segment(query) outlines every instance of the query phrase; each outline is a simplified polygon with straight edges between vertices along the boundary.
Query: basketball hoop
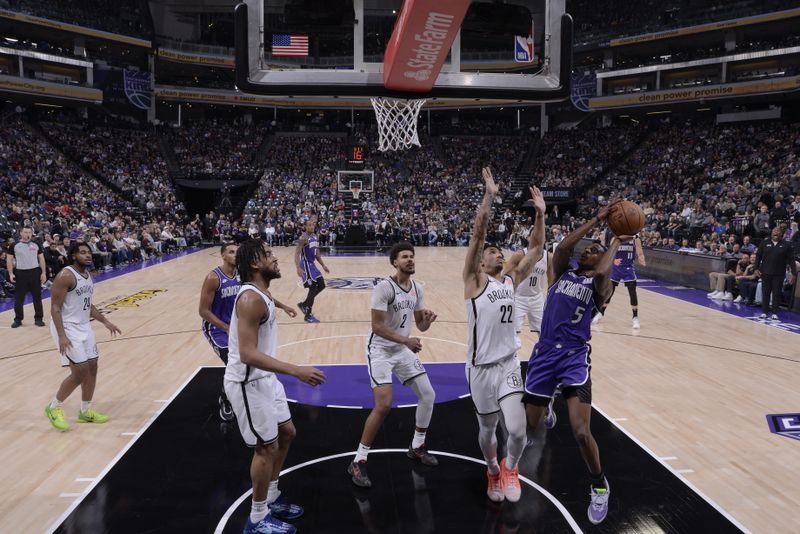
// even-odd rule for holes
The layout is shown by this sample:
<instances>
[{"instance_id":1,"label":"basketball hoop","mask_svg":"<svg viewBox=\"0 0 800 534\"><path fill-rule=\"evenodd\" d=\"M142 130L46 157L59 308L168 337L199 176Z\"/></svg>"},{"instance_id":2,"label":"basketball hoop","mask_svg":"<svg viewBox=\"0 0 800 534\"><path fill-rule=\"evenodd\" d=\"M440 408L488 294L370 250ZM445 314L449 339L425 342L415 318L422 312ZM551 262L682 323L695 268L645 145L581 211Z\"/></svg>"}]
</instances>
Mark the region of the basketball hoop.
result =
<instances>
[{"instance_id":1,"label":"basketball hoop","mask_svg":"<svg viewBox=\"0 0 800 534\"><path fill-rule=\"evenodd\" d=\"M362 181L351 180L349 184L349 188L355 200L358 200L360 193L362 189Z\"/></svg>"},{"instance_id":2,"label":"basketball hoop","mask_svg":"<svg viewBox=\"0 0 800 534\"><path fill-rule=\"evenodd\" d=\"M420 146L417 130L417 120L419 112L427 99L418 99L404 100L392 98L371 98L371 102L376 114L379 131L379 150L383 152L402 150L409 148L413 145Z\"/></svg>"}]
</instances>

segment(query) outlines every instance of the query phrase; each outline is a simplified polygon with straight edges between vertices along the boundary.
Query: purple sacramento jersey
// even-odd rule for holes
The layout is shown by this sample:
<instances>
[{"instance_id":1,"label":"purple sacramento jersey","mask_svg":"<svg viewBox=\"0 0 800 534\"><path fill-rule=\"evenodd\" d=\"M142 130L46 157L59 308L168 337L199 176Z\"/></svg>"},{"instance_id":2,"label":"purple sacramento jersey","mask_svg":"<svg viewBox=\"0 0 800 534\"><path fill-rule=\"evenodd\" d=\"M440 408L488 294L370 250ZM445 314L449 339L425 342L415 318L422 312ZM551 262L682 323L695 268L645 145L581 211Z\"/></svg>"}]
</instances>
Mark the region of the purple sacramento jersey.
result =
<instances>
[{"instance_id":1,"label":"purple sacramento jersey","mask_svg":"<svg viewBox=\"0 0 800 534\"><path fill-rule=\"evenodd\" d=\"M552 397L559 385L570 386L579 386L588 382L590 369L590 347L588 343L591 338L591 322L596 307L596 294L593 277L586 277L577 274L572 266L550 287L544 309L540 339L535 346L528 364L525 388L528 394L543 397Z\"/></svg>"},{"instance_id":2,"label":"purple sacramento jersey","mask_svg":"<svg viewBox=\"0 0 800 534\"><path fill-rule=\"evenodd\" d=\"M232 314L235 301L241 282L238 274L231 278L227 277L221 269L218 267L212 271L218 276L220 283L219 287L215 292L211 308L213 314L226 324L230 324ZM212 345L219 348L228 348L228 333L204 320L202 324L203 333Z\"/></svg>"},{"instance_id":3,"label":"purple sacramento jersey","mask_svg":"<svg viewBox=\"0 0 800 534\"><path fill-rule=\"evenodd\" d=\"M611 274L611 280L617 282L628 282L636 280L636 275L634 267L634 263L637 257L636 249L634 239L626 242L620 243L615 258ZM615 264L619 259L620 265Z\"/></svg>"},{"instance_id":4,"label":"purple sacramento jersey","mask_svg":"<svg viewBox=\"0 0 800 534\"><path fill-rule=\"evenodd\" d=\"M322 275L315 263L315 261L318 245L318 240L315 234L304 233L303 236L307 238L307 242L303 248L300 259L299 266L303 274L303 283L315 280L322 276Z\"/></svg>"}]
</instances>

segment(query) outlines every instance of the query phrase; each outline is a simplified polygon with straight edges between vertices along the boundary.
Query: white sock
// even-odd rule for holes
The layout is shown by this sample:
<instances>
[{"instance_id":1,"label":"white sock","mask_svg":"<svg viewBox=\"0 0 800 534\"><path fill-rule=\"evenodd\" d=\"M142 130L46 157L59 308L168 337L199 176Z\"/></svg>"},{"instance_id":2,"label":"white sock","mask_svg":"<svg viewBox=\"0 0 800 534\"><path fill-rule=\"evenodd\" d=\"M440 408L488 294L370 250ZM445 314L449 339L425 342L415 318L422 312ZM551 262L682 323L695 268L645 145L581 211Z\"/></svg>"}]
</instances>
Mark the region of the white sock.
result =
<instances>
[{"instance_id":1,"label":"white sock","mask_svg":"<svg viewBox=\"0 0 800 534\"><path fill-rule=\"evenodd\" d=\"M366 461L370 448L360 443L359 444L358 449L354 459L354 462Z\"/></svg>"},{"instance_id":2,"label":"white sock","mask_svg":"<svg viewBox=\"0 0 800 534\"><path fill-rule=\"evenodd\" d=\"M51 401L50 405L50 409L54 409L61 406L62 404L62 402L58 401L59 400L55 398Z\"/></svg>"},{"instance_id":3,"label":"white sock","mask_svg":"<svg viewBox=\"0 0 800 534\"><path fill-rule=\"evenodd\" d=\"M252 501L251 504L250 520L254 523L258 523L259 522L266 517L269 511L266 500L261 502Z\"/></svg>"},{"instance_id":4,"label":"white sock","mask_svg":"<svg viewBox=\"0 0 800 534\"><path fill-rule=\"evenodd\" d=\"M495 475L499 473L500 472L500 468L496 457L492 458L487 461L487 469L490 474Z\"/></svg>"},{"instance_id":5,"label":"white sock","mask_svg":"<svg viewBox=\"0 0 800 534\"><path fill-rule=\"evenodd\" d=\"M82 412L86 412L90 407L91 401L81 401L80 406L80 411Z\"/></svg>"},{"instance_id":6,"label":"white sock","mask_svg":"<svg viewBox=\"0 0 800 534\"><path fill-rule=\"evenodd\" d=\"M269 483L268 493L267 498L267 503L270 504L277 500L281 493L278 487L278 480L274 480Z\"/></svg>"},{"instance_id":7,"label":"white sock","mask_svg":"<svg viewBox=\"0 0 800 534\"><path fill-rule=\"evenodd\" d=\"M426 436L426 431L420 432L415 430L414 436L412 442L412 448L418 448L424 444Z\"/></svg>"}]
</instances>

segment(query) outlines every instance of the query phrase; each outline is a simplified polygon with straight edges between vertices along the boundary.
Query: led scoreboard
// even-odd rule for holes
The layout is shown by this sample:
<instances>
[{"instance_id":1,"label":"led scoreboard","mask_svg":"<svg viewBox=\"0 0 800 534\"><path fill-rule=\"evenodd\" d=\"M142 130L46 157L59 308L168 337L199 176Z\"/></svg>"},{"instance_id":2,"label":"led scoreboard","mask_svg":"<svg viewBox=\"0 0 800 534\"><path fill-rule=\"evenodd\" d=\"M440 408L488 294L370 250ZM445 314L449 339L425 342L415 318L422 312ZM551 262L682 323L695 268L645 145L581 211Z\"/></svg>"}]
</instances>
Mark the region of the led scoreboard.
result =
<instances>
[{"instance_id":1,"label":"led scoreboard","mask_svg":"<svg viewBox=\"0 0 800 534\"><path fill-rule=\"evenodd\" d=\"M357 145L352 147L348 163L356 167L363 167L365 160L365 147L363 146Z\"/></svg>"}]
</instances>

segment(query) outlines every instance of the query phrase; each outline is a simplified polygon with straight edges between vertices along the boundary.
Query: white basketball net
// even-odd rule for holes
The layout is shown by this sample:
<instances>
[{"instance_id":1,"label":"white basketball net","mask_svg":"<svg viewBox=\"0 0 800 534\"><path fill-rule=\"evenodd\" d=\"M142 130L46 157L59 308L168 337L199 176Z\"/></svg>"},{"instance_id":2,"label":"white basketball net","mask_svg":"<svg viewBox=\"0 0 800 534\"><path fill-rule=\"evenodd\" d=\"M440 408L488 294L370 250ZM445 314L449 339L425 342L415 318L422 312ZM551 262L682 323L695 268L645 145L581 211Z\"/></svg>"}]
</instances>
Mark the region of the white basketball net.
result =
<instances>
[{"instance_id":1,"label":"white basketball net","mask_svg":"<svg viewBox=\"0 0 800 534\"><path fill-rule=\"evenodd\" d=\"M371 98L371 102L376 114L379 131L379 150L383 152L402 150L409 148L413 145L420 146L417 130L417 119L421 108L427 99L402 100L391 98Z\"/></svg>"}]
</instances>

